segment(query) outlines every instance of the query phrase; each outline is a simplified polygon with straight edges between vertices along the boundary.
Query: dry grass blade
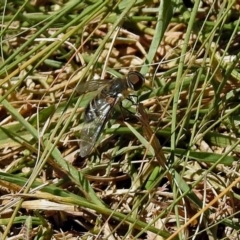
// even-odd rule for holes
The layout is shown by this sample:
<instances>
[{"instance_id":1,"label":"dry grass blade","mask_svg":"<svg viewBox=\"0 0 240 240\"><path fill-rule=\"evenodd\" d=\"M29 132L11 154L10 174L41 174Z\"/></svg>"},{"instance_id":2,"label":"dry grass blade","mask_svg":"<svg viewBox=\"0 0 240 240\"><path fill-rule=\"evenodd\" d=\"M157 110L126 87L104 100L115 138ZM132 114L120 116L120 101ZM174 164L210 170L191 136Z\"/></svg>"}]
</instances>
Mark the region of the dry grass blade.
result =
<instances>
[{"instance_id":1,"label":"dry grass blade","mask_svg":"<svg viewBox=\"0 0 240 240\"><path fill-rule=\"evenodd\" d=\"M156 133L154 133L150 127L148 118L146 112L145 112L142 104L139 104L138 107L137 111L139 112L139 119L142 125L144 133L145 133L146 137L146 138L149 142L149 144L153 147L154 151L154 155L156 158L160 166L164 169L166 168L166 158L163 152L162 147L160 144L160 143L156 137ZM148 150L148 146L146 146L147 148Z\"/></svg>"}]
</instances>

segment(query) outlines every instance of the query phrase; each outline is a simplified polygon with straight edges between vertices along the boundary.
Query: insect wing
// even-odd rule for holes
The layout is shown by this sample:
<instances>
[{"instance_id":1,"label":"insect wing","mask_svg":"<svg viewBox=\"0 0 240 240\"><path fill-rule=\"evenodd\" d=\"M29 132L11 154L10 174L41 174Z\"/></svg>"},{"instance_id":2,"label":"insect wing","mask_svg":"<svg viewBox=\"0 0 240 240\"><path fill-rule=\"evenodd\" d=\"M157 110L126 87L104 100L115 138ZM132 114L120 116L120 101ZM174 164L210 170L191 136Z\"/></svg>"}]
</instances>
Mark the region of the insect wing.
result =
<instances>
[{"instance_id":1,"label":"insect wing","mask_svg":"<svg viewBox=\"0 0 240 240\"><path fill-rule=\"evenodd\" d=\"M84 83L80 83L77 87L76 91L80 94L82 94L86 92L92 92L97 90L101 91L100 90L106 87L112 83L112 80L92 80Z\"/></svg>"},{"instance_id":2,"label":"insect wing","mask_svg":"<svg viewBox=\"0 0 240 240\"><path fill-rule=\"evenodd\" d=\"M102 113L92 121L83 125L83 129L81 130L80 149L80 156L83 157L87 156L90 153L99 137L108 119L108 117L111 111L115 104L115 103L110 104L106 102L104 107L102 107Z\"/></svg>"}]
</instances>

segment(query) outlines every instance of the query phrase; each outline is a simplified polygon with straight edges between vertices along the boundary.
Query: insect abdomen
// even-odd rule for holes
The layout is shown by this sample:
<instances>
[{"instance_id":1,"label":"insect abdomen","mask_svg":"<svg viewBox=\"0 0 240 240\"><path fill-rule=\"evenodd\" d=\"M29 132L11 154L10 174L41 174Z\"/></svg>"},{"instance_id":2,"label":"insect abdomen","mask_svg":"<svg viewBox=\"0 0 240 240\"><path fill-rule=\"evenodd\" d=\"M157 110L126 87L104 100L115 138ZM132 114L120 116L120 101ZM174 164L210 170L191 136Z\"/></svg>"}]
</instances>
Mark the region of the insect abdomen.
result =
<instances>
[{"instance_id":1,"label":"insect abdomen","mask_svg":"<svg viewBox=\"0 0 240 240\"><path fill-rule=\"evenodd\" d=\"M86 122L90 122L101 115L104 109L106 109L106 105L108 105L109 104L106 99L106 97L100 96L96 96L88 105L85 111L85 120Z\"/></svg>"}]
</instances>

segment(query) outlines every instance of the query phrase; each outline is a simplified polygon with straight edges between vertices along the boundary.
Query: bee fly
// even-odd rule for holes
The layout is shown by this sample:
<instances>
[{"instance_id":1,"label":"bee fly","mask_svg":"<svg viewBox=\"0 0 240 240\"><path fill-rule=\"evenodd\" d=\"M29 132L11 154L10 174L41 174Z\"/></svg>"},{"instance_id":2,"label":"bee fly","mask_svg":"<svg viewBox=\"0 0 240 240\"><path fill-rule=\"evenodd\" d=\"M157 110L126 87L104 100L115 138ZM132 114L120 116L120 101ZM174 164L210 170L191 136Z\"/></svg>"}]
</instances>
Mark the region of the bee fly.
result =
<instances>
[{"instance_id":1,"label":"bee fly","mask_svg":"<svg viewBox=\"0 0 240 240\"><path fill-rule=\"evenodd\" d=\"M98 95L90 101L85 110L84 122L80 137L80 156L83 157L87 156L92 150L101 133L104 128L107 121L112 111L114 106L125 98L130 97L130 91L135 91L140 89L144 83L144 79L143 75L138 72L134 71L130 71L125 79L116 78L111 80L93 80L86 83L80 84L77 89L78 93L83 94L81 93L88 92L99 90Z\"/></svg>"}]
</instances>

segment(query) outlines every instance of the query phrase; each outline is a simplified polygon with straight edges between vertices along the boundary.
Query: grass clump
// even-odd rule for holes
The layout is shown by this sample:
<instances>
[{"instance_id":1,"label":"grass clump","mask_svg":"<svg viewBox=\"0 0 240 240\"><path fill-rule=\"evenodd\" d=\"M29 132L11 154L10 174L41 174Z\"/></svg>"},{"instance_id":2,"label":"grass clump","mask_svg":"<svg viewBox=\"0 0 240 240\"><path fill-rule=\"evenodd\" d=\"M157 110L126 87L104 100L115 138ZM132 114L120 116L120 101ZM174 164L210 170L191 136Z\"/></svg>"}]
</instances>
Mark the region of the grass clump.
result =
<instances>
[{"instance_id":1,"label":"grass clump","mask_svg":"<svg viewBox=\"0 0 240 240\"><path fill-rule=\"evenodd\" d=\"M1 239L100 239L238 239L239 189L238 159L239 153L239 35L239 4L232 1L195 1L193 5L188 1L125 1L30 1L11 1L2 6L0 89L0 157L1 171L0 175L1 197ZM110 79L117 77L123 78L131 69L141 72L146 78L145 84L136 94L139 104L135 105L125 99L122 105L132 113L116 108L109 118L105 128L92 153L85 158L80 158L78 141L81 136L84 109L96 93L90 92L80 96L77 91L85 81L90 81L95 78Z\"/></svg>"}]
</instances>

